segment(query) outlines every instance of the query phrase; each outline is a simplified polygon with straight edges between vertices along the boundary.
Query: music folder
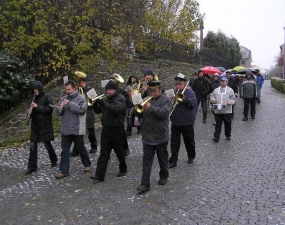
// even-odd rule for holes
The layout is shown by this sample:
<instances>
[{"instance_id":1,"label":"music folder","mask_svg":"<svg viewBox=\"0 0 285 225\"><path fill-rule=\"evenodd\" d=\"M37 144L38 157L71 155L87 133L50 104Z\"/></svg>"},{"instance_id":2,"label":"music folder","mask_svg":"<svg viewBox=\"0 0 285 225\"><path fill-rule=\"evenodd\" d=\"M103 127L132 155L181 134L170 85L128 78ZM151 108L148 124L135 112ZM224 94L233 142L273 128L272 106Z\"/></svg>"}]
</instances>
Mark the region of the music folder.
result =
<instances>
[{"instance_id":1,"label":"music folder","mask_svg":"<svg viewBox=\"0 0 285 225\"><path fill-rule=\"evenodd\" d=\"M136 93L138 94L134 94L132 97L132 101L134 105L139 104L143 102L143 100L141 96L141 93Z\"/></svg>"},{"instance_id":2,"label":"music folder","mask_svg":"<svg viewBox=\"0 0 285 225\"><path fill-rule=\"evenodd\" d=\"M97 94L94 88L93 88L86 93L88 97L88 98L93 99L98 96L97 95Z\"/></svg>"}]
</instances>

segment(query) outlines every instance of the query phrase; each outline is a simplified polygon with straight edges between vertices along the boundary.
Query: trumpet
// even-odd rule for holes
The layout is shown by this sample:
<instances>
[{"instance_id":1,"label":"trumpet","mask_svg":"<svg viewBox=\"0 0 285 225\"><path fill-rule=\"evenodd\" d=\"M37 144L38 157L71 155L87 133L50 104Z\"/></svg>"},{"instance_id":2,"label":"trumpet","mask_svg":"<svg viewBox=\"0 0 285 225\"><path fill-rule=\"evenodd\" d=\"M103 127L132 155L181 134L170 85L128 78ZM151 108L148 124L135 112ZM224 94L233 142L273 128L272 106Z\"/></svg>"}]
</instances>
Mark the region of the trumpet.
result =
<instances>
[{"instance_id":1,"label":"trumpet","mask_svg":"<svg viewBox=\"0 0 285 225\"><path fill-rule=\"evenodd\" d=\"M172 109L169 115L170 117L178 104L184 101L185 97L184 93L190 81L188 81L184 88L181 92L179 90L177 93L174 98L175 100L173 104L172 105Z\"/></svg>"},{"instance_id":2,"label":"trumpet","mask_svg":"<svg viewBox=\"0 0 285 225\"><path fill-rule=\"evenodd\" d=\"M108 96L107 94L104 94L100 95L92 99L90 98L87 99L87 104L88 106L92 106L97 100L100 100Z\"/></svg>"},{"instance_id":3,"label":"trumpet","mask_svg":"<svg viewBox=\"0 0 285 225\"><path fill-rule=\"evenodd\" d=\"M145 110L144 109L143 106L149 101L152 99L152 96L147 96L149 97L144 98L142 103L138 104L135 105L135 108L136 112L141 113Z\"/></svg>"}]
</instances>

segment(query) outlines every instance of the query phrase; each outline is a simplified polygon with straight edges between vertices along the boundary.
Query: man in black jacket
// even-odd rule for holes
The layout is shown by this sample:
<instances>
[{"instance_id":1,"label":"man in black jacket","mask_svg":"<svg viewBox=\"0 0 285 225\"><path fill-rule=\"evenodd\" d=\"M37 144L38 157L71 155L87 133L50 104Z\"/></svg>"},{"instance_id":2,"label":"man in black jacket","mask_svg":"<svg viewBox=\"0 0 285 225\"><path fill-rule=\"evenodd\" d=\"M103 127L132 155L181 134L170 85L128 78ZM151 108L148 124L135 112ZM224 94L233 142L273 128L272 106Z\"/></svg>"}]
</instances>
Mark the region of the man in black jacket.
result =
<instances>
[{"instance_id":1,"label":"man in black jacket","mask_svg":"<svg viewBox=\"0 0 285 225\"><path fill-rule=\"evenodd\" d=\"M227 86L233 89L234 93L235 93L235 97L237 97L238 93L238 86L235 78L233 76L232 78L231 72L227 71L226 74L226 76L228 80L228 84ZM234 116L234 105L232 105L232 112L231 117L233 120Z\"/></svg>"},{"instance_id":2,"label":"man in black jacket","mask_svg":"<svg viewBox=\"0 0 285 225\"><path fill-rule=\"evenodd\" d=\"M195 108L196 113L196 115L201 101L201 105L203 110L203 123L206 123L207 117L207 95L208 95L210 90L210 86L209 82L205 77L204 79L202 70L198 70L198 78L194 80L193 86L193 90L195 93L197 101L196 110Z\"/></svg>"},{"instance_id":3,"label":"man in black jacket","mask_svg":"<svg viewBox=\"0 0 285 225\"><path fill-rule=\"evenodd\" d=\"M125 137L124 122L126 113L125 109L126 107L126 103L125 99L117 90L117 85L114 81L109 81L106 86L106 93L107 97L105 99L96 101L93 105L95 112L98 113L102 112L101 123L102 124L101 139L100 143L101 145L100 155L97 162L97 167L96 171L95 176L89 177L97 182L104 181L108 163L113 148L119 161L119 173L116 175L119 177L125 176L127 172L127 165L125 159Z\"/></svg>"},{"instance_id":4,"label":"man in black jacket","mask_svg":"<svg viewBox=\"0 0 285 225\"><path fill-rule=\"evenodd\" d=\"M30 109L28 109L28 113L32 120L31 125L30 148L30 152L28 164L28 168L25 173L25 176L37 171L38 167L37 166L37 142L44 142L44 145L48 153L51 163L51 167L56 167L58 159L54 149L51 143L54 139L53 129L52 122L52 116L53 108L49 105L54 103L52 97L44 92L42 83L39 81L35 81L32 88L34 95L34 100L32 101Z\"/></svg>"},{"instance_id":5,"label":"man in black jacket","mask_svg":"<svg viewBox=\"0 0 285 225\"><path fill-rule=\"evenodd\" d=\"M172 121L171 128L171 139L170 143L171 151L171 156L169 160L169 167L172 168L177 166L178 155L180 147L181 139L181 134L182 134L188 158L188 163L192 163L196 155L195 146L194 131L194 127L193 125L195 121L195 108L197 103L195 95L191 88L186 88L186 82L187 80L183 74L178 74L178 76L174 78L175 80L175 94L181 93L184 89L184 99L177 104L170 117L171 123Z\"/></svg>"},{"instance_id":6,"label":"man in black jacket","mask_svg":"<svg viewBox=\"0 0 285 225\"><path fill-rule=\"evenodd\" d=\"M97 141L95 133L95 129L94 125L95 121L95 114L92 106L88 106L86 114L86 125L88 136L91 146L90 153L96 153L97 149ZM85 99L87 100L88 99L87 92L91 90L92 89L87 83L87 78L81 78L79 85L83 90ZM79 154L79 152L74 146L73 150L70 155L71 157L80 155Z\"/></svg>"}]
</instances>

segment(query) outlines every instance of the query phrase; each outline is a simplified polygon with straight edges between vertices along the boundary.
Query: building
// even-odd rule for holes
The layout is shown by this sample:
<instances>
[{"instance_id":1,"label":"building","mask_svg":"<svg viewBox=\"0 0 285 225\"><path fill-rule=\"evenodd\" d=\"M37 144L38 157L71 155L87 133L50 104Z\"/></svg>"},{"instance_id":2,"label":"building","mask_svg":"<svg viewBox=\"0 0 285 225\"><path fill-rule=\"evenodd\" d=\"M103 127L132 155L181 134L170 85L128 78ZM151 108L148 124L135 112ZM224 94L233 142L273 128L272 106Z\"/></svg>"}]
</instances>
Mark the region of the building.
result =
<instances>
[{"instance_id":1,"label":"building","mask_svg":"<svg viewBox=\"0 0 285 225\"><path fill-rule=\"evenodd\" d=\"M241 46L240 51L242 55L242 58L240 62L240 65L245 67L246 68L251 68L252 57L251 52L250 50L243 46Z\"/></svg>"}]
</instances>

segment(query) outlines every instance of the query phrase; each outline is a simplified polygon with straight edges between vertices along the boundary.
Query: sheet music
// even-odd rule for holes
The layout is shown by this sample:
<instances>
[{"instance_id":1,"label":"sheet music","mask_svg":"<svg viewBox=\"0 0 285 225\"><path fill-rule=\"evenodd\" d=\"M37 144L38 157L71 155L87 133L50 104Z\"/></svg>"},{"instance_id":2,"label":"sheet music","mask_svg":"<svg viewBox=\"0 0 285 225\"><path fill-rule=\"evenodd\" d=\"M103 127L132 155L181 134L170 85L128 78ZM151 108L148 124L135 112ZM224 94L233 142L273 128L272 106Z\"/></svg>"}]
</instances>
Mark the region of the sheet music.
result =
<instances>
[{"instance_id":1,"label":"sheet music","mask_svg":"<svg viewBox=\"0 0 285 225\"><path fill-rule=\"evenodd\" d=\"M108 80L101 80L102 89L103 88L105 88L106 84L110 81Z\"/></svg>"},{"instance_id":2,"label":"sheet music","mask_svg":"<svg viewBox=\"0 0 285 225\"><path fill-rule=\"evenodd\" d=\"M170 98L175 96L174 90L172 89L167 90L165 92L166 96Z\"/></svg>"},{"instance_id":3,"label":"sheet music","mask_svg":"<svg viewBox=\"0 0 285 225\"><path fill-rule=\"evenodd\" d=\"M88 97L88 98L93 99L98 96L97 95L97 94L94 88L93 88L86 93Z\"/></svg>"},{"instance_id":4,"label":"sheet music","mask_svg":"<svg viewBox=\"0 0 285 225\"><path fill-rule=\"evenodd\" d=\"M142 103L143 101L141 94L142 93L136 93L138 94L134 94L132 97L132 101L134 105Z\"/></svg>"},{"instance_id":5,"label":"sheet music","mask_svg":"<svg viewBox=\"0 0 285 225\"><path fill-rule=\"evenodd\" d=\"M64 76L63 79L63 83L65 84L68 80L68 76Z\"/></svg>"}]
</instances>

